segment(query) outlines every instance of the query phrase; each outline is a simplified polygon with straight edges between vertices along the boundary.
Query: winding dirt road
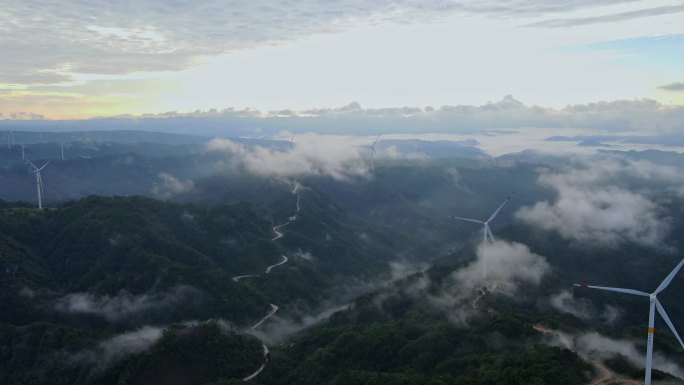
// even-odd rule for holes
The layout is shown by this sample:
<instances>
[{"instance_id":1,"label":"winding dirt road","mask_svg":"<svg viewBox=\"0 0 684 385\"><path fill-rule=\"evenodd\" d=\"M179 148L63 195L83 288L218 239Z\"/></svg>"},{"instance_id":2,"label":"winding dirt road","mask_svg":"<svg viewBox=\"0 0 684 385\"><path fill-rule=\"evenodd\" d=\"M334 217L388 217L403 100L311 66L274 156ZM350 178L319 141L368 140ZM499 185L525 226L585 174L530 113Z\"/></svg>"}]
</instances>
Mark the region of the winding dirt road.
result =
<instances>
[{"instance_id":1,"label":"winding dirt road","mask_svg":"<svg viewBox=\"0 0 684 385\"><path fill-rule=\"evenodd\" d=\"M280 262L275 264L268 267L267 266L266 273L267 274L269 274L272 269L285 263L288 262L288 258L284 255L282 255L280 256L284 259Z\"/></svg>"},{"instance_id":2,"label":"winding dirt road","mask_svg":"<svg viewBox=\"0 0 684 385\"><path fill-rule=\"evenodd\" d=\"M270 240L273 242L283 237L284 233L280 232L279 229L292 223L297 220L300 209L300 196L297 192L299 184L297 184L291 193L297 196L296 207L296 211L294 215L289 217L287 222L273 227L272 229L276 236ZM263 351L263 361L260 367L253 373L243 378L244 383L250 381L259 375L264 369L268 363L269 351L267 346L262 343ZM249 330L254 330L271 317L278 311L278 306L270 303L271 309L268 314L252 326ZM281 254L282 261L267 267L264 274L268 275L275 268L288 262L287 256ZM260 277L260 275L241 275L232 277L233 282L237 282L245 278L251 278Z\"/></svg>"},{"instance_id":3,"label":"winding dirt road","mask_svg":"<svg viewBox=\"0 0 684 385\"><path fill-rule=\"evenodd\" d=\"M259 275L239 275L241 276L236 276L232 277L232 280L235 282L237 282L242 279L247 278L259 277Z\"/></svg>"},{"instance_id":4,"label":"winding dirt road","mask_svg":"<svg viewBox=\"0 0 684 385\"><path fill-rule=\"evenodd\" d=\"M263 350L263 354L264 360L261 366L255 372L244 378L243 379L244 382L247 382L251 380L257 376L262 372L265 367L267 362L266 357L268 356L269 352L269 351L268 347L264 344L262 344Z\"/></svg>"},{"instance_id":5,"label":"winding dirt road","mask_svg":"<svg viewBox=\"0 0 684 385\"><path fill-rule=\"evenodd\" d=\"M272 316L277 312L279 308L274 304L270 304L271 308L271 311L264 317L251 327L250 330L254 330L255 329Z\"/></svg>"}]
</instances>

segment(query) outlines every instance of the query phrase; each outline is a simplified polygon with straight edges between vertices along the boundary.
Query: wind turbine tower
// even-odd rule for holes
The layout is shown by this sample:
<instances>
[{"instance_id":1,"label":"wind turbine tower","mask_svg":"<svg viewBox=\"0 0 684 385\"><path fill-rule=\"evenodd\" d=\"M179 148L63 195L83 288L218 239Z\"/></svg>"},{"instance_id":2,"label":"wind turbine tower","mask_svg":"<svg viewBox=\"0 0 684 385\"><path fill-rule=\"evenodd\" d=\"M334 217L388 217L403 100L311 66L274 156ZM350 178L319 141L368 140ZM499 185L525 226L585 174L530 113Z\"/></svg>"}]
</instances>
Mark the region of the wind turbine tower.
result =
<instances>
[{"instance_id":1,"label":"wind turbine tower","mask_svg":"<svg viewBox=\"0 0 684 385\"><path fill-rule=\"evenodd\" d=\"M61 160L64 160L64 142L62 141L60 141L61 149Z\"/></svg>"},{"instance_id":2,"label":"wind turbine tower","mask_svg":"<svg viewBox=\"0 0 684 385\"><path fill-rule=\"evenodd\" d=\"M582 284L574 284L574 286L585 288L597 289L647 297L649 298L650 305L649 310L649 317L647 333L647 349L645 367L645 385L651 385L651 375L653 360L653 349L654 333L655 311L656 309L665 322L669 327L680 344L684 349L684 344L667 314L657 298L657 295L667 287L684 264L684 258L660 284L655 291L649 294L638 290L620 288L597 286Z\"/></svg>"},{"instance_id":3,"label":"wind turbine tower","mask_svg":"<svg viewBox=\"0 0 684 385\"><path fill-rule=\"evenodd\" d=\"M242 146L243 170L245 172L247 172L247 149L245 144L243 142Z\"/></svg>"},{"instance_id":4,"label":"wind turbine tower","mask_svg":"<svg viewBox=\"0 0 684 385\"><path fill-rule=\"evenodd\" d=\"M498 214L504 206L510 200L512 196L508 195L504 201L494 212L486 221L483 221L475 219L460 217L453 216L449 216L449 218L454 219L471 222L477 223L483 225L483 265L482 269L483 279L486 279L487 273L486 247L488 239L493 243L495 239L490 229L489 224Z\"/></svg>"},{"instance_id":5,"label":"wind turbine tower","mask_svg":"<svg viewBox=\"0 0 684 385\"><path fill-rule=\"evenodd\" d=\"M375 148L378 142L381 135L378 135L376 139L373 143L374 144L370 145L361 146L359 147L369 148L371 151L371 173L374 173L374 156L376 152Z\"/></svg>"},{"instance_id":6,"label":"wind turbine tower","mask_svg":"<svg viewBox=\"0 0 684 385\"><path fill-rule=\"evenodd\" d=\"M36 176L37 189L38 201L38 208L42 210L42 200L43 186L42 182L41 173L40 172L46 167L49 162L49 161L45 163L42 167L39 168L33 164L30 160L27 159L26 162L28 162L33 168L33 170Z\"/></svg>"}]
</instances>

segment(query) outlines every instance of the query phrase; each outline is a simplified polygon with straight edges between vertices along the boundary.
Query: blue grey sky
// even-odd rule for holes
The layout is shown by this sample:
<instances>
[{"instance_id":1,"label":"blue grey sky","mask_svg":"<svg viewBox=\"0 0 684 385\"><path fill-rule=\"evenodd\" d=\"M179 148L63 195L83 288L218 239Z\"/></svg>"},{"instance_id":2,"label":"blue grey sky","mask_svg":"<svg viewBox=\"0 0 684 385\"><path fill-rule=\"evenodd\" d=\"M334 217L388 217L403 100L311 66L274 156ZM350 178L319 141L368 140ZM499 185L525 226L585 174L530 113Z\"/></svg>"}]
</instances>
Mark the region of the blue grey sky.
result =
<instances>
[{"instance_id":1,"label":"blue grey sky","mask_svg":"<svg viewBox=\"0 0 684 385\"><path fill-rule=\"evenodd\" d=\"M484 106L509 94L527 104L557 109L600 102L650 100L665 109L684 105L684 69L681 65L684 52L684 2L667 0L477 1L447 0L360 1L356 0L178 1L139 1L135 2L23 0L3 0L0 9L0 119L80 119L103 116L157 114L170 111L206 113L209 109L248 108L264 111L289 110L294 112L339 107L355 101L368 108Z\"/></svg>"}]
</instances>

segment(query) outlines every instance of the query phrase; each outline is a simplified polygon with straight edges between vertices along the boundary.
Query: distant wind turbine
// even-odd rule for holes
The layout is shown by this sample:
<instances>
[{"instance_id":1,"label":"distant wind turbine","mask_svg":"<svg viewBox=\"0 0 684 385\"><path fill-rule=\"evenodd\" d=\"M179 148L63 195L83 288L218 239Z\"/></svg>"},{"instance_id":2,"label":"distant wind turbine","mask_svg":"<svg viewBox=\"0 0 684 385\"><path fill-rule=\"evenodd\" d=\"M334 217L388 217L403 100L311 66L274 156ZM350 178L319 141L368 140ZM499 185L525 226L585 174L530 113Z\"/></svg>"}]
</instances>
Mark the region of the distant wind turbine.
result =
<instances>
[{"instance_id":1,"label":"distant wind turbine","mask_svg":"<svg viewBox=\"0 0 684 385\"><path fill-rule=\"evenodd\" d=\"M60 141L61 151L61 160L64 160L64 145L63 141Z\"/></svg>"},{"instance_id":2,"label":"distant wind turbine","mask_svg":"<svg viewBox=\"0 0 684 385\"><path fill-rule=\"evenodd\" d=\"M367 148L371 150L371 173L375 172L374 171L374 156L376 152L375 148L378 142L381 135L378 135L376 139L373 143L372 145L363 145L358 147L360 147Z\"/></svg>"},{"instance_id":3,"label":"distant wind turbine","mask_svg":"<svg viewBox=\"0 0 684 385\"><path fill-rule=\"evenodd\" d=\"M247 170L247 151L246 146L243 142L242 146L242 150L243 166L243 171L246 172Z\"/></svg>"},{"instance_id":4,"label":"distant wind turbine","mask_svg":"<svg viewBox=\"0 0 684 385\"><path fill-rule=\"evenodd\" d=\"M659 313L684 349L684 343L680 337L664 309L657 299L657 295L667 287L684 264L684 258L662 282L654 292L649 294L638 290L598 286L594 286L583 284L574 284L574 286L585 288L613 291L628 294L649 297L650 304L649 313L649 317L647 333L647 348L645 368L645 385L651 385L651 375L653 360L653 346L654 334L655 308Z\"/></svg>"},{"instance_id":5,"label":"distant wind turbine","mask_svg":"<svg viewBox=\"0 0 684 385\"><path fill-rule=\"evenodd\" d=\"M24 144L21 144L22 158L22 160L26 160L25 157L25 148Z\"/></svg>"},{"instance_id":6,"label":"distant wind turbine","mask_svg":"<svg viewBox=\"0 0 684 385\"><path fill-rule=\"evenodd\" d=\"M468 218L452 216L448 218L477 223L483 225L483 242L484 240L483 249L483 278L486 278L487 274L486 251L486 246L488 238L493 242L496 241L494 237L489 226L489 224L498 214L507 202L511 199L512 195L508 195L504 201L494 212L486 221L484 221Z\"/></svg>"},{"instance_id":7,"label":"distant wind turbine","mask_svg":"<svg viewBox=\"0 0 684 385\"><path fill-rule=\"evenodd\" d=\"M38 205L39 209L42 209L42 201L43 187L41 175L41 170L42 170L46 167L49 162L49 161L45 163L42 167L39 168L33 164L30 160L26 159L26 163L27 162L33 167L33 171L36 175L37 190L38 198Z\"/></svg>"}]
</instances>

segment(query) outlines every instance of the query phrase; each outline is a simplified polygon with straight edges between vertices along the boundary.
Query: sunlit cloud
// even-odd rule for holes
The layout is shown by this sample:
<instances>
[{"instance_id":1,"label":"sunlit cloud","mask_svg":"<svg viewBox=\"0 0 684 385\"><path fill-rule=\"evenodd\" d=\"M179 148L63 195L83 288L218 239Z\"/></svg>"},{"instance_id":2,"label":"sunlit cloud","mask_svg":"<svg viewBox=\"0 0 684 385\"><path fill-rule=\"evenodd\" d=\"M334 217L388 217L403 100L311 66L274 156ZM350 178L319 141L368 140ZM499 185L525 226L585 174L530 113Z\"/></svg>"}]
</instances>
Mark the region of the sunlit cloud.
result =
<instances>
[{"instance_id":1,"label":"sunlit cloud","mask_svg":"<svg viewBox=\"0 0 684 385\"><path fill-rule=\"evenodd\" d=\"M208 0L201 4L169 1L125 3L90 1L65 4L28 1L6 4L1 11L0 46L4 56L0 66L0 112L5 116L21 111L62 119L119 114L136 114L251 107L266 110L302 109L340 105L355 100L370 107L429 106L484 103L509 92L531 103L557 107L591 101L645 98L676 104L684 100L662 85L681 79L675 47L655 52L648 47L662 46L657 40L636 42L631 48L591 45L595 43L684 35L684 26L680 22L682 3L666 0L576 0L559 3L543 0L467 2L458 0L444 1L383 0L360 4L347 0L331 3L318 0L249 2Z\"/></svg>"},{"instance_id":2,"label":"sunlit cloud","mask_svg":"<svg viewBox=\"0 0 684 385\"><path fill-rule=\"evenodd\" d=\"M667 91L680 92L684 92L684 83L679 82L675 82L675 83L666 84L658 87L659 89Z\"/></svg>"},{"instance_id":3,"label":"sunlit cloud","mask_svg":"<svg viewBox=\"0 0 684 385\"><path fill-rule=\"evenodd\" d=\"M561 170L542 170L538 181L540 185L553 189L557 196L553 202L540 201L531 206L523 206L514 214L520 219L530 224L546 230L558 232L562 237L582 243L610 247L615 247L627 242L631 242L658 248L666 248L663 242L669 231L669 220L645 188L631 188L627 181L646 181L652 185L664 185L663 190L676 194L681 191L684 181L676 167L612 156L596 156L591 158L580 158L573 164Z\"/></svg>"}]
</instances>

